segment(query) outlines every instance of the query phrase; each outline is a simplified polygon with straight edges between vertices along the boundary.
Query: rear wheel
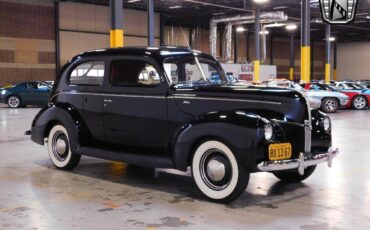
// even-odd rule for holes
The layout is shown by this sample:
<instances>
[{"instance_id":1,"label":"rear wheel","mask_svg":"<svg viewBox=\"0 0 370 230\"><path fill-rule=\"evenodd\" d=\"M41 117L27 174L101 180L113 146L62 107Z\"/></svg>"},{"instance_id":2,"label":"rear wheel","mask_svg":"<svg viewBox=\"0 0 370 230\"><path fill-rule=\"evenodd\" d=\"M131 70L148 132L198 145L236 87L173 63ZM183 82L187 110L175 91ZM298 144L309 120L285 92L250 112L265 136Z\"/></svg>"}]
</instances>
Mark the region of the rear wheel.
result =
<instances>
[{"instance_id":1,"label":"rear wheel","mask_svg":"<svg viewBox=\"0 0 370 230\"><path fill-rule=\"evenodd\" d=\"M52 162L56 168L63 169L71 169L75 168L78 164L80 160L81 156L73 154L70 147L70 143L68 133L65 127L61 125L55 125L49 133L47 146L48 148L49 156Z\"/></svg>"},{"instance_id":2,"label":"rear wheel","mask_svg":"<svg viewBox=\"0 0 370 230\"><path fill-rule=\"evenodd\" d=\"M366 108L367 104L367 99L365 97L361 96L355 96L352 101L352 108L356 110L361 110Z\"/></svg>"},{"instance_id":3,"label":"rear wheel","mask_svg":"<svg viewBox=\"0 0 370 230\"><path fill-rule=\"evenodd\" d=\"M195 151L192 161L192 173L194 181L201 192L210 199L224 203L230 202L240 196L245 190L248 184L249 178L249 172L245 166L239 161L230 149L226 145L218 141L212 140L203 142Z\"/></svg>"},{"instance_id":4,"label":"rear wheel","mask_svg":"<svg viewBox=\"0 0 370 230\"><path fill-rule=\"evenodd\" d=\"M21 107L22 103L21 104L21 100L18 96L14 95L12 95L8 97L7 102L8 106L11 108L17 108Z\"/></svg>"},{"instance_id":5,"label":"rear wheel","mask_svg":"<svg viewBox=\"0 0 370 230\"><path fill-rule=\"evenodd\" d=\"M298 174L298 170L297 170L277 171L273 173L277 178L284 182L289 183L297 183L302 181L306 179L310 176L312 175L316 168L316 166L311 166L306 168L303 175Z\"/></svg>"},{"instance_id":6,"label":"rear wheel","mask_svg":"<svg viewBox=\"0 0 370 230\"><path fill-rule=\"evenodd\" d=\"M334 113L336 112L338 108L338 104L339 104L337 99L333 98L325 98L322 102L321 108L323 112L328 113Z\"/></svg>"}]
</instances>

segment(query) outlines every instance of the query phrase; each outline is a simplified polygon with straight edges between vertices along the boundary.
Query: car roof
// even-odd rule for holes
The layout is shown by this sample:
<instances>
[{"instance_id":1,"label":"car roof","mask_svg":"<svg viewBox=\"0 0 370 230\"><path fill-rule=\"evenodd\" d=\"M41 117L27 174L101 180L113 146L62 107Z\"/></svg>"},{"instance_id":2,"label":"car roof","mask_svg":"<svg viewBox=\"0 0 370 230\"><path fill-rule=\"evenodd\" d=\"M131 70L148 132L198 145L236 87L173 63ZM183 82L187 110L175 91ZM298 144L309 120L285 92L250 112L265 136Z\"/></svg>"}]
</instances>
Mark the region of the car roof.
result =
<instances>
[{"instance_id":1,"label":"car roof","mask_svg":"<svg viewBox=\"0 0 370 230\"><path fill-rule=\"evenodd\" d=\"M97 49L81 53L75 57L91 57L111 55L135 55L152 57L158 60L158 59L162 60L169 57L183 56L187 56L192 57L195 55L202 57L214 59L211 55L203 53L199 51L184 47L161 46L162 47L133 47L113 48L109 48Z\"/></svg>"}]
</instances>

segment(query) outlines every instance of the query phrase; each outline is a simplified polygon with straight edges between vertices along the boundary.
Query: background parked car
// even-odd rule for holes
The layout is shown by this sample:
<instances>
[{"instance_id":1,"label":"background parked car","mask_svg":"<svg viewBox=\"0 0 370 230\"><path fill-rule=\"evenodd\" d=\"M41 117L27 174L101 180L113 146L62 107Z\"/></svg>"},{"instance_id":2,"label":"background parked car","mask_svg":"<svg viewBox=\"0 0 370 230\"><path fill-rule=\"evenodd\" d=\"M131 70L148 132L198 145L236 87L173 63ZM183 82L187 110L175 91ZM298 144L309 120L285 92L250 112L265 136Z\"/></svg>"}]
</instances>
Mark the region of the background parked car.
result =
<instances>
[{"instance_id":1,"label":"background parked car","mask_svg":"<svg viewBox=\"0 0 370 230\"><path fill-rule=\"evenodd\" d=\"M355 82L363 87L368 88L366 89L370 89L370 80L362 80Z\"/></svg>"},{"instance_id":2,"label":"background parked car","mask_svg":"<svg viewBox=\"0 0 370 230\"><path fill-rule=\"evenodd\" d=\"M369 105L370 101L370 90L358 84L350 82L337 82L336 86L340 91L341 92L345 94L349 97L349 103L347 103L346 107L348 108L352 108L357 110L361 110L366 108Z\"/></svg>"},{"instance_id":3,"label":"background parked car","mask_svg":"<svg viewBox=\"0 0 370 230\"><path fill-rule=\"evenodd\" d=\"M322 101L321 106L321 110L327 113L335 113L338 109L339 107L343 107L347 105L349 98L348 96L338 91L334 88L328 85L317 83L304 83L306 84L301 84L302 87L307 90L307 94L311 96L319 99Z\"/></svg>"},{"instance_id":4,"label":"background parked car","mask_svg":"<svg viewBox=\"0 0 370 230\"><path fill-rule=\"evenodd\" d=\"M51 86L45 82L35 81L24 82L7 88L0 88L0 103L5 103L11 108L17 108L22 106L31 105L46 105L51 91Z\"/></svg>"}]
</instances>

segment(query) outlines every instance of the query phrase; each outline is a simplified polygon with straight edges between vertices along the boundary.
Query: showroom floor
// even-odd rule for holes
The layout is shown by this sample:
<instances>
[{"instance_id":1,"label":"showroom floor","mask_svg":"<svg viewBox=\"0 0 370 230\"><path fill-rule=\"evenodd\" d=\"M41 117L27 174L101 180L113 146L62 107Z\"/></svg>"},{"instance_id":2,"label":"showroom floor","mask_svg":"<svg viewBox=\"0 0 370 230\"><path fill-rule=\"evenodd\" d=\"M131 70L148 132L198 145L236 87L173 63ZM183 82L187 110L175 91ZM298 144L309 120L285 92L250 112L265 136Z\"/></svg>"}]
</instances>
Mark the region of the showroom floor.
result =
<instances>
[{"instance_id":1,"label":"showroom floor","mask_svg":"<svg viewBox=\"0 0 370 230\"><path fill-rule=\"evenodd\" d=\"M49 161L46 148L30 141L29 137L23 136L24 130L29 129L32 119L40 108L9 109L1 105L0 115L0 229L174 229L269 229L273 228L280 229L370 229L370 138L370 111L342 111L332 116L334 129L333 133L334 145L340 148L341 154L334 162L332 170L323 165L319 166L315 173L303 183L292 185L281 184L274 176L267 173L252 174L249 186L243 196L228 206L204 201L196 191L192 180L188 175L169 170L148 170L119 163L83 157L79 166L73 171L69 172L56 170Z\"/></svg>"}]
</instances>

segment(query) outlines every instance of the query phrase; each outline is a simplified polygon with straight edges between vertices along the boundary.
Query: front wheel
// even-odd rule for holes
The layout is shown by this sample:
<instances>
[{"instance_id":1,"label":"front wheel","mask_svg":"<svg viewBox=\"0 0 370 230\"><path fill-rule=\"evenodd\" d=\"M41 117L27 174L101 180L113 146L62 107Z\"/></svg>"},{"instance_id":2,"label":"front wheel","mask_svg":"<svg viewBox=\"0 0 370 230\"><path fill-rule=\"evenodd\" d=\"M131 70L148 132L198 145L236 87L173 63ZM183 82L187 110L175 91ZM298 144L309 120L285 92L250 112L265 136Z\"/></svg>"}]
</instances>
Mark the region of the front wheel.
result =
<instances>
[{"instance_id":1,"label":"front wheel","mask_svg":"<svg viewBox=\"0 0 370 230\"><path fill-rule=\"evenodd\" d=\"M75 168L78 164L80 160L81 156L73 154L70 147L70 143L68 133L65 127L61 125L55 125L49 133L47 146L50 159L55 166L55 167L59 169L63 169L67 170Z\"/></svg>"},{"instance_id":2,"label":"front wheel","mask_svg":"<svg viewBox=\"0 0 370 230\"><path fill-rule=\"evenodd\" d=\"M321 108L323 112L328 113L335 113L338 109L338 104L339 104L337 99L333 98L325 98L322 102Z\"/></svg>"},{"instance_id":3,"label":"front wheel","mask_svg":"<svg viewBox=\"0 0 370 230\"><path fill-rule=\"evenodd\" d=\"M356 110L362 110L366 108L367 104L367 99L363 96L355 96L352 101L352 108Z\"/></svg>"},{"instance_id":4,"label":"front wheel","mask_svg":"<svg viewBox=\"0 0 370 230\"><path fill-rule=\"evenodd\" d=\"M228 147L221 142L214 140L206 141L199 145L194 154L192 161L192 173L194 181L201 192L210 199L218 202L225 203L231 202L242 194L245 190L248 184L249 178L249 172L246 167L242 164Z\"/></svg>"},{"instance_id":5,"label":"front wheel","mask_svg":"<svg viewBox=\"0 0 370 230\"><path fill-rule=\"evenodd\" d=\"M21 99L17 96L13 95L11 96L7 99L7 103L10 108L17 108L21 107L22 103L21 104Z\"/></svg>"},{"instance_id":6,"label":"front wheel","mask_svg":"<svg viewBox=\"0 0 370 230\"><path fill-rule=\"evenodd\" d=\"M312 175L316 168L316 166L310 166L306 168L303 175L298 174L298 170L278 171L273 173L277 178L284 182L289 183L297 183L302 181L306 179L310 176Z\"/></svg>"}]
</instances>

